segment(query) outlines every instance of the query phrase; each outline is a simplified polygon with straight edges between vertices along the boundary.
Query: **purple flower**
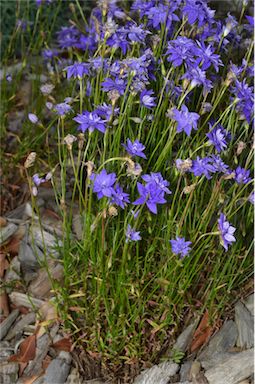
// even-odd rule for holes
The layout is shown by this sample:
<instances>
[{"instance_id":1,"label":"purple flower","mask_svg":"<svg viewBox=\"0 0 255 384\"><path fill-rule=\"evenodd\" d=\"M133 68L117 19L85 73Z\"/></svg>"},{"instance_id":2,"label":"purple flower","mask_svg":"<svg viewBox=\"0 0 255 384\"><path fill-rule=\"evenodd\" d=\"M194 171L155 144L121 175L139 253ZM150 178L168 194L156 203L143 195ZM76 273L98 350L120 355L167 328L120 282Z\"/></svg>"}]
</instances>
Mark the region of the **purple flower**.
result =
<instances>
[{"instance_id":1,"label":"purple flower","mask_svg":"<svg viewBox=\"0 0 255 384\"><path fill-rule=\"evenodd\" d=\"M38 174L34 174L32 178L33 182L37 187L42 183L46 181L46 179L44 178L40 178Z\"/></svg>"},{"instance_id":2,"label":"purple flower","mask_svg":"<svg viewBox=\"0 0 255 384\"><path fill-rule=\"evenodd\" d=\"M108 91L117 90L120 95L123 95L125 91L126 87L126 83L123 79L119 79L117 78L114 80L110 78L106 78L101 84L102 86L102 90L108 92Z\"/></svg>"},{"instance_id":3,"label":"purple flower","mask_svg":"<svg viewBox=\"0 0 255 384\"><path fill-rule=\"evenodd\" d=\"M232 93L238 100L237 106L237 110L242 113L248 122L250 123L253 117L254 100L253 93L253 87L249 87L245 80L241 82L237 80L235 82L235 86L231 88Z\"/></svg>"},{"instance_id":4,"label":"purple flower","mask_svg":"<svg viewBox=\"0 0 255 384\"><path fill-rule=\"evenodd\" d=\"M195 55L197 49L194 41L186 37L178 36L175 40L171 40L168 44L168 48L166 54L167 56L168 54L167 61L168 61L172 63L174 67L178 67L184 63L187 67L193 67L196 61Z\"/></svg>"},{"instance_id":5,"label":"purple flower","mask_svg":"<svg viewBox=\"0 0 255 384\"><path fill-rule=\"evenodd\" d=\"M115 108L113 109L112 105L109 105L105 103L104 103L101 105L97 106L96 110L93 112L97 113L97 114L108 122L111 120L112 116L112 115L117 116L119 112L119 108Z\"/></svg>"},{"instance_id":6,"label":"purple flower","mask_svg":"<svg viewBox=\"0 0 255 384\"><path fill-rule=\"evenodd\" d=\"M62 27L60 31L58 33L58 42L61 48L66 48L71 47L78 43L79 39L80 32L79 31L76 27L72 26L70 27Z\"/></svg>"},{"instance_id":7,"label":"purple flower","mask_svg":"<svg viewBox=\"0 0 255 384\"><path fill-rule=\"evenodd\" d=\"M227 147L227 142L231 139L231 135L219 124L217 124L207 135L211 144L213 144L218 152L220 152L226 149ZM211 129L211 125L210 123L210 127Z\"/></svg>"},{"instance_id":8,"label":"purple flower","mask_svg":"<svg viewBox=\"0 0 255 384\"><path fill-rule=\"evenodd\" d=\"M97 193L98 200L105 196L109 198L113 197L115 192L113 186L116 180L116 174L114 173L107 174L106 170L104 169L98 174L92 173L91 177L89 178L94 182L93 185L93 192Z\"/></svg>"},{"instance_id":9,"label":"purple flower","mask_svg":"<svg viewBox=\"0 0 255 384\"><path fill-rule=\"evenodd\" d=\"M67 114L72 111L72 109L70 105L65 102L63 103L56 104L54 108L59 116L63 116Z\"/></svg>"},{"instance_id":10,"label":"purple flower","mask_svg":"<svg viewBox=\"0 0 255 384\"><path fill-rule=\"evenodd\" d=\"M142 105L147 108L150 109L156 106L155 99L155 97L152 97L153 93L153 91L151 90L143 90L140 95L140 100Z\"/></svg>"},{"instance_id":11,"label":"purple flower","mask_svg":"<svg viewBox=\"0 0 255 384\"><path fill-rule=\"evenodd\" d=\"M129 139L127 139L127 145L123 144L122 144L123 146L131 156L136 156L141 157L145 159L146 159L146 155L143 152L145 148L145 146L136 139L132 144L132 141Z\"/></svg>"},{"instance_id":12,"label":"purple flower","mask_svg":"<svg viewBox=\"0 0 255 384\"><path fill-rule=\"evenodd\" d=\"M6 80L9 82L12 82L12 78L11 74L7 74L6 76Z\"/></svg>"},{"instance_id":13,"label":"purple flower","mask_svg":"<svg viewBox=\"0 0 255 384\"><path fill-rule=\"evenodd\" d=\"M157 214L157 204L162 204L166 203L166 201L164 197L164 191L160 188L156 182L151 182L144 186L144 185L138 182L137 186L140 196L133 204L136 205L142 204L146 203L146 204L148 208L152 213Z\"/></svg>"},{"instance_id":14,"label":"purple flower","mask_svg":"<svg viewBox=\"0 0 255 384\"><path fill-rule=\"evenodd\" d=\"M141 240L140 231L135 231L134 228L133 230L129 224L128 224L126 232L126 242L137 241Z\"/></svg>"},{"instance_id":15,"label":"purple flower","mask_svg":"<svg viewBox=\"0 0 255 384\"><path fill-rule=\"evenodd\" d=\"M129 194L124 192L122 187L118 184L116 184L114 191L111 198L111 203L115 204L123 209L125 208L126 204L130 202L129 199Z\"/></svg>"},{"instance_id":16,"label":"purple flower","mask_svg":"<svg viewBox=\"0 0 255 384\"><path fill-rule=\"evenodd\" d=\"M223 66L223 64L221 60L220 61L220 56L216 54L214 54L214 50L211 45L205 46L206 45L202 42L197 41L198 48L196 53L198 57L198 62L202 64L201 68L203 72L204 71L207 70L212 64L217 72L218 72L219 68L219 66Z\"/></svg>"},{"instance_id":17,"label":"purple flower","mask_svg":"<svg viewBox=\"0 0 255 384\"><path fill-rule=\"evenodd\" d=\"M67 72L67 79L69 79L72 77L77 78L77 77L81 79L84 75L88 75L89 73L89 66L91 66L87 63L74 63L74 64L69 66L63 69Z\"/></svg>"},{"instance_id":18,"label":"purple flower","mask_svg":"<svg viewBox=\"0 0 255 384\"><path fill-rule=\"evenodd\" d=\"M232 226L230 224L226 219L226 217L222 212L218 221L218 225L221 237L221 242L226 251L228 250L228 246L232 244L231 243L236 241L235 237L233 235L236 229Z\"/></svg>"},{"instance_id":19,"label":"purple flower","mask_svg":"<svg viewBox=\"0 0 255 384\"><path fill-rule=\"evenodd\" d=\"M144 29L143 30L143 25L138 26L135 24L131 24L133 25L128 25L127 34L128 37L130 41L134 42L138 42L143 44L145 43L145 39L148 34L150 34L152 33L148 31Z\"/></svg>"},{"instance_id":20,"label":"purple flower","mask_svg":"<svg viewBox=\"0 0 255 384\"><path fill-rule=\"evenodd\" d=\"M196 130L197 130L197 122L200 117L199 114L193 112L189 112L188 108L183 104L181 108L181 111L176 110L178 109L173 109L173 118L177 123L177 131L178 133L184 131L189 136L190 136L192 129L192 128Z\"/></svg>"},{"instance_id":21,"label":"purple flower","mask_svg":"<svg viewBox=\"0 0 255 384\"><path fill-rule=\"evenodd\" d=\"M42 56L46 59L52 59L54 57L58 56L58 50L56 49L44 49L42 52Z\"/></svg>"},{"instance_id":22,"label":"purple flower","mask_svg":"<svg viewBox=\"0 0 255 384\"><path fill-rule=\"evenodd\" d=\"M176 240L171 240L169 241L171 245L172 249L172 252L177 255L181 255L180 256L181 259L186 256L187 256L190 250L191 250L190 245L193 243L189 241L185 241L185 238L176 237Z\"/></svg>"},{"instance_id":23,"label":"purple flower","mask_svg":"<svg viewBox=\"0 0 255 384\"><path fill-rule=\"evenodd\" d=\"M249 202L254 205L255 201L254 191L249 195L248 200Z\"/></svg>"},{"instance_id":24,"label":"purple flower","mask_svg":"<svg viewBox=\"0 0 255 384\"><path fill-rule=\"evenodd\" d=\"M232 172L229 170L229 166L224 163L222 159L221 159L219 155L212 155L209 157L211 160L211 162L215 172L220 172L224 174L228 174Z\"/></svg>"},{"instance_id":25,"label":"purple flower","mask_svg":"<svg viewBox=\"0 0 255 384\"><path fill-rule=\"evenodd\" d=\"M190 24L194 24L197 20L198 22L198 26L200 27L208 23L210 24L214 16L215 12L215 11L210 9L206 4L206 0L186 0L186 3L184 7L183 6L183 11L184 15L188 17L188 21Z\"/></svg>"},{"instance_id":26,"label":"purple flower","mask_svg":"<svg viewBox=\"0 0 255 384\"><path fill-rule=\"evenodd\" d=\"M245 184L247 183L252 179L248 176L250 176L250 171L240 167L241 166L238 166L235 171L235 181L239 184Z\"/></svg>"},{"instance_id":27,"label":"purple flower","mask_svg":"<svg viewBox=\"0 0 255 384\"><path fill-rule=\"evenodd\" d=\"M204 175L207 179L211 179L211 173L215 173L216 171L213 165L212 164L212 159L209 157L201 158L198 156L197 155L197 159L192 161L192 166L190 170L195 176L199 176Z\"/></svg>"},{"instance_id":28,"label":"purple flower","mask_svg":"<svg viewBox=\"0 0 255 384\"><path fill-rule=\"evenodd\" d=\"M31 113L28 114L28 119L29 119L31 123L36 124L37 124L39 120L37 116L35 114Z\"/></svg>"},{"instance_id":29,"label":"purple flower","mask_svg":"<svg viewBox=\"0 0 255 384\"><path fill-rule=\"evenodd\" d=\"M150 175L148 174L143 175L142 178L145 182L146 181L148 187L149 182L150 183L154 184L155 183L157 184L158 188L165 192L165 193L169 194L173 193L166 187L169 186L169 182L166 180L164 180L161 174L162 173L155 173L151 172Z\"/></svg>"},{"instance_id":30,"label":"purple flower","mask_svg":"<svg viewBox=\"0 0 255 384\"><path fill-rule=\"evenodd\" d=\"M203 94L204 96L213 88L212 83L211 81L206 78L206 74L204 70L203 72L198 66L197 68L193 68L188 70L187 71L182 77L182 79L187 79L191 81L190 88L193 89L194 87L202 85L203 87Z\"/></svg>"},{"instance_id":31,"label":"purple flower","mask_svg":"<svg viewBox=\"0 0 255 384\"><path fill-rule=\"evenodd\" d=\"M78 114L73 120L80 124L79 125L78 129L82 131L83 133L87 130L89 130L89 132L93 132L96 129L101 132L104 133L106 129L105 125L106 121L101 119L101 117L95 112L90 112L86 111L81 114Z\"/></svg>"}]
</instances>

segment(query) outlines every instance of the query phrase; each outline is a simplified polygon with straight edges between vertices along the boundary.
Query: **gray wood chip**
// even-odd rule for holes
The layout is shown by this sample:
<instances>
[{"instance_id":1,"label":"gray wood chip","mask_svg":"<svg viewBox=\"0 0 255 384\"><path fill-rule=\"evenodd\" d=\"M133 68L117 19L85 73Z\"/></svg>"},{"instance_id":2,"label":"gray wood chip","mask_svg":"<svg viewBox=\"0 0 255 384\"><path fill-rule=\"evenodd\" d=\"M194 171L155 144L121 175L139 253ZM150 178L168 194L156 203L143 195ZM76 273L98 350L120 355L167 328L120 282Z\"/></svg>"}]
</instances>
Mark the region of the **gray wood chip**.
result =
<instances>
[{"instance_id":1,"label":"gray wood chip","mask_svg":"<svg viewBox=\"0 0 255 384\"><path fill-rule=\"evenodd\" d=\"M244 304L240 301L235 305L235 320L238 330L238 335L237 346L241 347L242 348L250 348L254 346L254 318L251 313Z\"/></svg>"},{"instance_id":2,"label":"gray wood chip","mask_svg":"<svg viewBox=\"0 0 255 384\"><path fill-rule=\"evenodd\" d=\"M223 324L222 328L212 337L207 347L199 354L197 358L205 369L209 369L222 360L228 356L227 351L235 345L238 337L237 326L233 320L229 320Z\"/></svg>"},{"instance_id":3,"label":"gray wood chip","mask_svg":"<svg viewBox=\"0 0 255 384\"><path fill-rule=\"evenodd\" d=\"M51 383L58 384L64 384L68 376L70 369L70 363L67 363L66 360L59 358L55 358L57 359L52 360L46 370L43 383L46 384L53 384Z\"/></svg>"},{"instance_id":4,"label":"gray wood chip","mask_svg":"<svg viewBox=\"0 0 255 384\"><path fill-rule=\"evenodd\" d=\"M205 372L205 375L208 380L209 384L236 384L252 375L254 371L254 349L251 349L238 353L237 353L212 367L212 368Z\"/></svg>"},{"instance_id":5,"label":"gray wood chip","mask_svg":"<svg viewBox=\"0 0 255 384\"><path fill-rule=\"evenodd\" d=\"M15 291L11 293L10 292L9 297L10 301L17 306L23 306L32 309L37 309L41 307L44 302L45 301L40 300L25 294L19 292L15 292Z\"/></svg>"},{"instance_id":6,"label":"gray wood chip","mask_svg":"<svg viewBox=\"0 0 255 384\"><path fill-rule=\"evenodd\" d=\"M179 369L179 365L171 361L167 361L157 365L156 365L151 368L147 369L140 374L140 375L135 378L134 383L135 384L168 384L169 382L170 377L175 375Z\"/></svg>"},{"instance_id":7,"label":"gray wood chip","mask_svg":"<svg viewBox=\"0 0 255 384\"><path fill-rule=\"evenodd\" d=\"M13 223L9 223L7 226L0 228L0 245L1 245L5 242L17 231L18 227L18 226Z\"/></svg>"},{"instance_id":8,"label":"gray wood chip","mask_svg":"<svg viewBox=\"0 0 255 384\"><path fill-rule=\"evenodd\" d=\"M5 337L9 330L11 326L14 322L18 316L19 315L19 311L18 309L14 309L10 314L4 321L0 323L0 340L1 340Z\"/></svg>"},{"instance_id":9,"label":"gray wood chip","mask_svg":"<svg viewBox=\"0 0 255 384\"><path fill-rule=\"evenodd\" d=\"M17 334L24 330L25 327L30 324L35 322L36 318L34 311L23 316L10 330L5 338L5 340L10 340L16 336L16 334Z\"/></svg>"}]
</instances>

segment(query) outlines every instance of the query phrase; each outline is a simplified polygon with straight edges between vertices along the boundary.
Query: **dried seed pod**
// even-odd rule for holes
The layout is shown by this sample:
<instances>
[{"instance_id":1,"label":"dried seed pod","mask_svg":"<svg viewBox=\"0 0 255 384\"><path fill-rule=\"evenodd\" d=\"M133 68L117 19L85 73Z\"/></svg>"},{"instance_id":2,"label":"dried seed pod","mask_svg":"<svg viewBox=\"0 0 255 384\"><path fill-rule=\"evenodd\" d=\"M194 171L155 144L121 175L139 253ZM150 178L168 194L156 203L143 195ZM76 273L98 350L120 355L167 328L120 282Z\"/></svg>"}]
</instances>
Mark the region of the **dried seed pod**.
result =
<instances>
[{"instance_id":1,"label":"dried seed pod","mask_svg":"<svg viewBox=\"0 0 255 384\"><path fill-rule=\"evenodd\" d=\"M241 154L246 147L246 143L242 141L239 141L238 144L236 153L238 157L240 154Z\"/></svg>"},{"instance_id":2,"label":"dried seed pod","mask_svg":"<svg viewBox=\"0 0 255 384\"><path fill-rule=\"evenodd\" d=\"M109 216L113 217L111 216L116 216L118 215L118 211L116 207L112 206L111 205L108 209L108 212Z\"/></svg>"},{"instance_id":3,"label":"dried seed pod","mask_svg":"<svg viewBox=\"0 0 255 384\"><path fill-rule=\"evenodd\" d=\"M33 166L36 158L36 152L31 152L28 156L24 164L24 166L26 169Z\"/></svg>"}]
</instances>

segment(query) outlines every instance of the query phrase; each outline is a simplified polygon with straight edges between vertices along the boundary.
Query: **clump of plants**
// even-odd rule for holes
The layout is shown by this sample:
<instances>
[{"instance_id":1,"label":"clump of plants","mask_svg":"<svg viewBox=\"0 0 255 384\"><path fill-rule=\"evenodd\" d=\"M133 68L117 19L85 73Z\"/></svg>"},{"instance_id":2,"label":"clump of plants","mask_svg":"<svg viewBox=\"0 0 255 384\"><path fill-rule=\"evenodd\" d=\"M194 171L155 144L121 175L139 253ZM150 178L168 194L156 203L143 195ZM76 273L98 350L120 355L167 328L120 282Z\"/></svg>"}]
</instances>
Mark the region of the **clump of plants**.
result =
<instances>
[{"instance_id":1,"label":"clump of plants","mask_svg":"<svg viewBox=\"0 0 255 384\"><path fill-rule=\"evenodd\" d=\"M40 140L33 149L44 159L43 170L28 170L34 205L40 185L51 179L63 225L63 246L60 250L65 274L64 284L55 286L58 308L66 327L77 336L77 343L110 370L137 363L157 361L172 340L172 335L185 320L186 313L203 312L207 307L212 317L220 315L232 293L252 275L252 230L254 197L252 183L253 64L252 17L246 14L245 3L239 20L229 14L225 20L219 20L206 1L198 0L136 0L132 2L98 1L89 18L84 18L83 1L70 4L73 16L71 24L63 26L57 34L57 41L43 49L43 59L47 66L47 82L38 84L38 97L30 107L26 124L32 132L40 132ZM72 222L77 209L82 223L82 235L77 239L72 232ZM70 167L73 175L72 187L68 186ZM48 7L50 2L42 2L40 7Z\"/></svg>"}]
</instances>

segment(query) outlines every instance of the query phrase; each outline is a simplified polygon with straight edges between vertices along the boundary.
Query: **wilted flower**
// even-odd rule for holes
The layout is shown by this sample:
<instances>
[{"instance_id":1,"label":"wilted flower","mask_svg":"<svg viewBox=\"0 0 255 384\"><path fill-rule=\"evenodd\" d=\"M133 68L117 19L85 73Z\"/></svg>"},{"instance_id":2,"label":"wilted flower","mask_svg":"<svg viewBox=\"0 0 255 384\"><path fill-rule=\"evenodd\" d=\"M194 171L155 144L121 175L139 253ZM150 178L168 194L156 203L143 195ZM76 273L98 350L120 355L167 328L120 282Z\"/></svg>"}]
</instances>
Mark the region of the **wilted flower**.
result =
<instances>
[{"instance_id":1,"label":"wilted flower","mask_svg":"<svg viewBox=\"0 0 255 384\"><path fill-rule=\"evenodd\" d=\"M141 240L140 232L139 231L135 231L135 229L132 229L130 225L128 224L126 232L126 242L137 241Z\"/></svg>"},{"instance_id":2,"label":"wilted flower","mask_svg":"<svg viewBox=\"0 0 255 384\"><path fill-rule=\"evenodd\" d=\"M142 172L142 168L140 164L139 163L135 163L132 161L128 161L127 164L127 172L128 176L139 176Z\"/></svg>"},{"instance_id":3,"label":"wilted flower","mask_svg":"<svg viewBox=\"0 0 255 384\"><path fill-rule=\"evenodd\" d=\"M31 152L28 156L24 164L25 169L26 168L30 168L29 167L33 166L34 163L36 158L36 152Z\"/></svg>"},{"instance_id":4,"label":"wilted flower","mask_svg":"<svg viewBox=\"0 0 255 384\"><path fill-rule=\"evenodd\" d=\"M68 134L66 137L65 135L64 142L67 146L69 150L73 147L72 146L73 142L77 141L77 139L74 135Z\"/></svg>"},{"instance_id":5,"label":"wilted flower","mask_svg":"<svg viewBox=\"0 0 255 384\"><path fill-rule=\"evenodd\" d=\"M236 229L232 226L230 224L226 219L226 217L222 212L218 221L219 230L221 235L221 240L222 244L226 251L228 250L228 246L232 244L231 243L236 241L235 237L233 235Z\"/></svg>"},{"instance_id":6,"label":"wilted flower","mask_svg":"<svg viewBox=\"0 0 255 384\"><path fill-rule=\"evenodd\" d=\"M53 92L54 86L55 85L48 83L43 85L40 88L40 89L43 94L43 95L47 95L51 94L52 90Z\"/></svg>"},{"instance_id":7,"label":"wilted flower","mask_svg":"<svg viewBox=\"0 0 255 384\"><path fill-rule=\"evenodd\" d=\"M255 201L254 191L249 195L248 200L248 201L254 205Z\"/></svg>"},{"instance_id":8,"label":"wilted flower","mask_svg":"<svg viewBox=\"0 0 255 384\"><path fill-rule=\"evenodd\" d=\"M175 163L176 164L176 168L181 172L184 173L190 170L192 166L192 160L190 159L180 160L182 159L177 159Z\"/></svg>"},{"instance_id":9,"label":"wilted flower","mask_svg":"<svg viewBox=\"0 0 255 384\"><path fill-rule=\"evenodd\" d=\"M176 239L175 240L171 240L169 241L171 245L172 249L172 252L177 255L181 255L180 256L181 259L186 256L187 256L190 250L191 250L190 245L193 243L189 241L185 241L185 238L176 237Z\"/></svg>"},{"instance_id":10,"label":"wilted flower","mask_svg":"<svg viewBox=\"0 0 255 384\"><path fill-rule=\"evenodd\" d=\"M72 111L72 109L70 105L65 102L64 103L60 103L55 105L55 107L54 107L58 115L62 117L63 116L64 116Z\"/></svg>"},{"instance_id":11,"label":"wilted flower","mask_svg":"<svg viewBox=\"0 0 255 384\"><path fill-rule=\"evenodd\" d=\"M127 145L123 144L122 144L123 146L131 156L136 156L141 157L145 159L146 159L146 155L143 152L145 148L145 146L141 143L137 139L132 143L130 139L127 139Z\"/></svg>"}]
</instances>

